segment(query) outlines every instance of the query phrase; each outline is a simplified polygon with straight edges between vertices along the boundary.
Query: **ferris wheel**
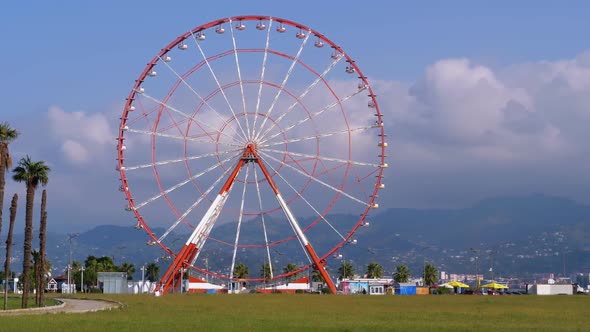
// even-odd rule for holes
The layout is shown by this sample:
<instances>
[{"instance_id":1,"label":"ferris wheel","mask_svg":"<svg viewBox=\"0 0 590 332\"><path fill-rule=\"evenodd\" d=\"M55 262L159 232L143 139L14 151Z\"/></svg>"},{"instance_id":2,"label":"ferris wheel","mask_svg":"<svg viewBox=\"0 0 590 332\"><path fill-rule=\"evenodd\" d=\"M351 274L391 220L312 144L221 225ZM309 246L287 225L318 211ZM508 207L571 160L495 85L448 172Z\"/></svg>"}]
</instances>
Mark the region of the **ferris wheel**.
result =
<instances>
[{"instance_id":1,"label":"ferris wheel","mask_svg":"<svg viewBox=\"0 0 590 332\"><path fill-rule=\"evenodd\" d=\"M341 247L358 242L353 236L359 227L368 226L371 210L377 208L378 191L384 188L382 173L386 166L386 144L382 116L373 90L355 62L341 48L321 33L306 26L286 19L266 16L239 16L215 20L192 29L176 38L157 53L137 78L126 101L121 118L117 144L117 168L127 203L126 209L137 219L136 228L144 230L149 237L148 245L161 247L172 262L161 280L158 291L164 293L174 289L188 269L195 275L221 280L270 281L295 276L311 268L317 270L334 293L336 289L326 268L327 260L337 256Z\"/></svg>"}]
</instances>

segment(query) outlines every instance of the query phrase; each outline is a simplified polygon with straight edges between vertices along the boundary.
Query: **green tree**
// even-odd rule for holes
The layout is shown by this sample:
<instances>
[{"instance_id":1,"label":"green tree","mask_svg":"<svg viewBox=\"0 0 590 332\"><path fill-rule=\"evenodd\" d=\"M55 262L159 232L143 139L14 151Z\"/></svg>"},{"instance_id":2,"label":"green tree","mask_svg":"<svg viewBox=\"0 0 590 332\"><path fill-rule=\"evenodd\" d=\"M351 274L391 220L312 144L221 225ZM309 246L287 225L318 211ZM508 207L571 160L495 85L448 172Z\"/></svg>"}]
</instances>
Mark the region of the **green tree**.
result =
<instances>
[{"instance_id":1,"label":"green tree","mask_svg":"<svg viewBox=\"0 0 590 332\"><path fill-rule=\"evenodd\" d=\"M234 271L233 272L234 278L240 279L244 279L248 277L249 273L248 267L244 264L243 263L239 263L234 267Z\"/></svg>"},{"instance_id":2,"label":"green tree","mask_svg":"<svg viewBox=\"0 0 590 332\"><path fill-rule=\"evenodd\" d=\"M46 253L46 238L47 216L46 205L47 207L47 191L43 190L42 194L41 211L40 228L39 233L40 245L39 254L41 262L40 261L40 266L47 267L46 260L47 262ZM37 292L36 297L38 306L44 306L44 292L46 281L46 271L40 271L41 275L38 278L39 282L37 285Z\"/></svg>"},{"instance_id":3,"label":"green tree","mask_svg":"<svg viewBox=\"0 0 590 332\"><path fill-rule=\"evenodd\" d=\"M30 289L29 280L29 275L31 267L32 234L33 232L33 207L36 189L40 184L44 186L48 183L50 168L42 161L33 161L28 155L19 161L18 166L13 169L13 179L17 182L24 182L26 186L26 200L25 223L25 235L23 255L23 273L24 275L22 301L21 306L25 309L28 305L28 298Z\"/></svg>"},{"instance_id":4,"label":"green tree","mask_svg":"<svg viewBox=\"0 0 590 332\"><path fill-rule=\"evenodd\" d=\"M381 278L383 275L383 269L381 265L376 262L370 262L367 268L367 277L370 278Z\"/></svg>"},{"instance_id":5,"label":"green tree","mask_svg":"<svg viewBox=\"0 0 590 332\"><path fill-rule=\"evenodd\" d=\"M431 286L437 284L438 280L438 272L435 266L431 264L427 264L424 269L424 284L427 286Z\"/></svg>"},{"instance_id":6,"label":"green tree","mask_svg":"<svg viewBox=\"0 0 590 332\"><path fill-rule=\"evenodd\" d=\"M405 265L399 265L396 267L396 271L393 275L394 281L398 282L399 283L403 283L408 282L408 281L410 277L410 272L409 268Z\"/></svg>"},{"instance_id":7,"label":"green tree","mask_svg":"<svg viewBox=\"0 0 590 332\"><path fill-rule=\"evenodd\" d=\"M135 268L133 264L128 262L125 262L117 269L121 272L125 272L127 275L127 280L132 280L133 278L133 273L135 272Z\"/></svg>"},{"instance_id":8,"label":"green tree","mask_svg":"<svg viewBox=\"0 0 590 332\"><path fill-rule=\"evenodd\" d=\"M158 281L159 277L159 267L156 263L152 262L147 264L146 269L146 277L150 282L154 282Z\"/></svg>"},{"instance_id":9,"label":"green tree","mask_svg":"<svg viewBox=\"0 0 590 332\"><path fill-rule=\"evenodd\" d=\"M12 245L12 240L14 227L16 216L17 209L18 195L14 194L11 204L10 211L10 218L9 229L6 242L6 258L4 267L5 275L5 284L8 288L9 280L9 276L11 275L10 268L11 251ZM7 310L8 290L6 288L4 295L4 310Z\"/></svg>"},{"instance_id":10,"label":"green tree","mask_svg":"<svg viewBox=\"0 0 590 332\"><path fill-rule=\"evenodd\" d=\"M338 269L339 280L340 279L341 280L354 277L355 273L353 265L349 262L343 262Z\"/></svg>"},{"instance_id":11,"label":"green tree","mask_svg":"<svg viewBox=\"0 0 590 332\"><path fill-rule=\"evenodd\" d=\"M284 273L290 273L297 270L298 269L296 264L292 263L290 263L283 269ZM297 279L298 274L297 273L291 275L286 278L287 282L289 282L293 281Z\"/></svg>"},{"instance_id":12,"label":"green tree","mask_svg":"<svg viewBox=\"0 0 590 332\"><path fill-rule=\"evenodd\" d=\"M4 123L0 123L0 235L2 228L2 222L4 198L5 182L5 177L6 169L10 169L12 165L12 159L9 150L8 145L17 138L19 134L17 130L11 128L7 122L2 122Z\"/></svg>"}]
</instances>

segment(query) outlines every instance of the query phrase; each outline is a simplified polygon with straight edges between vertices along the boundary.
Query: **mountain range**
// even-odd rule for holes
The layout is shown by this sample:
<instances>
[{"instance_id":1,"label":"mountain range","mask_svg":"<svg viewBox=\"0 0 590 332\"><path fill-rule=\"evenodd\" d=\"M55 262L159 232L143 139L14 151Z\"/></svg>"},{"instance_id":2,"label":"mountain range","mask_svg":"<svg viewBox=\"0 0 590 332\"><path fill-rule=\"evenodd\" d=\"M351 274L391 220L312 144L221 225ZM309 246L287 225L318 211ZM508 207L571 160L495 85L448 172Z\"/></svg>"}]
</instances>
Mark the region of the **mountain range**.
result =
<instances>
[{"instance_id":1,"label":"mountain range","mask_svg":"<svg viewBox=\"0 0 590 332\"><path fill-rule=\"evenodd\" d=\"M567 274L590 271L590 207L565 198L542 195L509 196L486 199L466 208L458 209L422 209L394 208L385 210L373 216L370 227L363 227L354 235L358 242L355 246L347 246L343 251L345 260L354 264L356 273L363 274L369 261L377 261L382 265L386 274L392 273L396 265L404 264L409 266L414 275L419 275L424 263L432 263L440 270L456 273L486 273L504 276L529 276L536 273L546 273ZM147 237L144 232L125 225L98 225L92 229L76 235L71 242L73 260L83 261L88 255L113 257L115 264L131 262L137 267L135 276L139 276L139 266L147 262L158 261L164 269L168 263L167 257L159 247L146 245ZM69 235L49 232L47 240L48 257L54 268L53 274L61 274L68 263L70 251ZM22 250L22 234L16 234L13 261L13 268L20 271ZM287 250L278 257L275 266L280 269L287 264L291 253ZM219 225L217 232L233 236L236 227L232 225ZM340 262L329 259L328 266L335 270ZM251 257L250 265L262 262L262 257ZM209 259L210 269L217 268L215 260ZM240 236L246 240L254 234L245 233ZM250 271L259 271L258 266L252 266ZM339 218L355 218L344 215ZM293 250L302 250L294 245Z\"/></svg>"}]
</instances>

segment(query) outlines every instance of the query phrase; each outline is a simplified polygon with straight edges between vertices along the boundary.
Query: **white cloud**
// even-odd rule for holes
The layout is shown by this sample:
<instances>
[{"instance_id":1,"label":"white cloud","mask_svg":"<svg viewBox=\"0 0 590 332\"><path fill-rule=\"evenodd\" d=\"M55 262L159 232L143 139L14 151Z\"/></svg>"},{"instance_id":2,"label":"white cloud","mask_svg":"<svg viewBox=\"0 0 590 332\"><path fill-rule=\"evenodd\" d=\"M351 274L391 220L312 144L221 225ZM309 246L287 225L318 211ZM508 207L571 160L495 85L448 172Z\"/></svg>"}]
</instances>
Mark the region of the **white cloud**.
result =
<instances>
[{"instance_id":1,"label":"white cloud","mask_svg":"<svg viewBox=\"0 0 590 332\"><path fill-rule=\"evenodd\" d=\"M79 143L75 141L68 139L62 144L61 149L64 154L69 161L75 164L83 164L89 161L89 154L85 147Z\"/></svg>"},{"instance_id":2,"label":"white cloud","mask_svg":"<svg viewBox=\"0 0 590 332\"><path fill-rule=\"evenodd\" d=\"M49 108L48 114L50 131L53 136L61 142L61 150L65 158L70 162L74 164L82 164L88 162L94 156L102 156L106 146L114 145L114 135L111 130L108 120L105 115L101 113L89 114L82 112L66 112L55 106Z\"/></svg>"}]
</instances>

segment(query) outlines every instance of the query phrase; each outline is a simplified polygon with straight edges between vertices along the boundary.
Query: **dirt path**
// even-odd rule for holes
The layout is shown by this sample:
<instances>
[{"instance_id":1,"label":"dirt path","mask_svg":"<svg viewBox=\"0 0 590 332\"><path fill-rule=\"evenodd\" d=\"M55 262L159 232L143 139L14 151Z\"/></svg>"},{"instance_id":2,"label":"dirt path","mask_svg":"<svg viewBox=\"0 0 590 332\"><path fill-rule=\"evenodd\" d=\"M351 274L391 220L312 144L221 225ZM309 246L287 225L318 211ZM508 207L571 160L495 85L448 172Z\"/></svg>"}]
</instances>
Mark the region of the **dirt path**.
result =
<instances>
[{"instance_id":1,"label":"dirt path","mask_svg":"<svg viewBox=\"0 0 590 332\"><path fill-rule=\"evenodd\" d=\"M60 298L58 300L64 303L59 305L41 308L19 309L4 311L0 311L0 316L5 315L41 314L52 313L82 313L113 309L121 306L121 304L114 302L99 300L80 299Z\"/></svg>"}]
</instances>

